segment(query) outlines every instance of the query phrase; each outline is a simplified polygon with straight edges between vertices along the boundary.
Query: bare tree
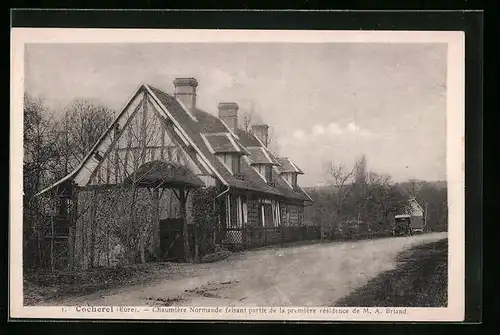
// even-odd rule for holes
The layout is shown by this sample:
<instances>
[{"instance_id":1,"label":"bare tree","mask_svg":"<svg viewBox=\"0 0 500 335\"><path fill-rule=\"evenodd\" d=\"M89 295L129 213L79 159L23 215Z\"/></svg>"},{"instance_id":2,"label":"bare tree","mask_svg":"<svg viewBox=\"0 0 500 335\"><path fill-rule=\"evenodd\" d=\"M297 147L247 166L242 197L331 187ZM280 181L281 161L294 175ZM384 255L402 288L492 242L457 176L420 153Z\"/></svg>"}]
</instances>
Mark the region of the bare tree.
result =
<instances>
[{"instance_id":1,"label":"bare tree","mask_svg":"<svg viewBox=\"0 0 500 335\"><path fill-rule=\"evenodd\" d=\"M332 162L328 162L328 172L329 181L330 185L331 185L337 189L342 189L347 186L348 186L352 183L355 170L355 166L349 168L342 162L337 165Z\"/></svg>"},{"instance_id":2,"label":"bare tree","mask_svg":"<svg viewBox=\"0 0 500 335\"><path fill-rule=\"evenodd\" d=\"M371 213L372 216L381 218L387 226L389 222L389 214L396 214L400 212L404 212L408 206L408 198L404 195L402 190L392 182L390 175L382 175L371 172L369 174L369 186L367 189L367 200L372 204L375 211Z\"/></svg>"},{"instance_id":3,"label":"bare tree","mask_svg":"<svg viewBox=\"0 0 500 335\"><path fill-rule=\"evenodd\" d=\"M113 120L115 112L107 107L102 105L97 104L81 98L76 100L64 110L64 114L62 118L58 123L58 128L61 135L59 138L59 150L63 158L63 169L66 174L77 167L109 126Z\"/></svg>"},{"instance_id":4,"label":"bare tree","mask_svg":"<svg viewBox=\"0 0 500 335\"><path fill-rule=\"evenodd\" d=\"M342 225L341 223L344 218L344 207L347 199L354 190L354 182L353 178L355 174L355 170L356 166L349 168L342 162L338 164L335 164L329 161L327 169L328 181L333 189L333 197L334 203L330 205L334 208L334 215L332 224L335 230L342 231Z\"/></svg>"},{"instance_id":5,"label":"bare tree","mask_svg":"<svg viewBox=\"0 0 500 335\"><path fill-rule=\"evenodd\" d=\"M267 147L275 157L279 157L280 153L280 147L277 135L276 134L275 129L274 127L270 127L268 135L268 140Z\"/></svg>"},{"instance_id":6,"label":"bare tree","mask_svg":"<svg viewBox=\"0 0 500 335\"><path fill-rule=\"evenodd\" d=\"M252 125L264 123L261 117L255 110L255 107L252 101L250 108L242 110L240 120L240 127L244 130L250 132ZM275 156L279 156L280 148L278 138L274 128L270 126L268 132L267 147L271 152Z\"/></svg>"},{"instance_id":7,"label":"bare tree","mask_svg":"<svg viewBox=\"0 0 500 335\"><path fill-rule=\"evenodd\" d=\"M43 100L34 98L26 93L24 97L24 121L23 144L23 163L24 187L25 195L32 196L48 183L51 181L50 171L58 161L59 154L56 148L56 135L54 129L52 113L46 108Z\"/></svg>"},{"instance_id":8,"label":"bare tree","mask_svg":"<svg viewBox=\"0 0 500 335\"><path fill-rule=\"evenodd\" d=\"M363 155L356 161L355 166L355 182L359 185L366 183L367 173L367 162L366 155Z\"/></svg>"},{"instance_id":9,"label":"bare tree","mask_svg":"<svg viewBox=\"0 0 500 335\"><path fill-rule=\"evenodd\" d=\"M245 110L242 111L240 121L241 119L241 125L242 129L246 131L250 131L251 129L252 124L254 124L254 119L257 118L252 106L252 108L251 109Z\"/></svg>"},{"instance_id":10,"label":"bare tree","mask_svg":"<svg viewBox=\"0 0 500 335\"><path fill-rule=\"evenodd\" d=\"M45 230L44 218L42 214L45 206L43 199L39 199L33 196L44 187L53 182L55 177L52 172L58 164L59 160L59 154L56 143L57 138L53 123L53 118L52 114L45 105L43 99L37 99L25 92L24 99L24 117L23 124L24 128L23 141L23 241L25 260L24 265L30 267L39 265L42 261L41 238Z\"/></svg>"}]
</instances>

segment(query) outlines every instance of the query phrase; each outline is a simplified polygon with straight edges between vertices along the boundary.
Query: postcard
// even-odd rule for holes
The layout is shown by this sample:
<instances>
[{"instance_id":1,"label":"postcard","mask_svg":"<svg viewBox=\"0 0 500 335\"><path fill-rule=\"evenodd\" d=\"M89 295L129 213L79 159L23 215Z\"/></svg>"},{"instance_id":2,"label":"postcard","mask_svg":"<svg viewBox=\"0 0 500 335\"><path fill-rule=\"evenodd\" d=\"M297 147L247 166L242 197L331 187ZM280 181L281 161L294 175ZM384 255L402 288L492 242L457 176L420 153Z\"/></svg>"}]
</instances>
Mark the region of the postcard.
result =
<instances>
[{"instance_id":1,"label":"postcard","mask_svg":"<svg viewBox=\"0 0 500 335\"><path fill-rule=\"evenodd\" d=\"M464 32L454 31L350 31L77 29L13 28L11 53L10 260L10 318L172 320L403 321L463 321L465 307L464 138Z\"/></svg>"}]
</instances>

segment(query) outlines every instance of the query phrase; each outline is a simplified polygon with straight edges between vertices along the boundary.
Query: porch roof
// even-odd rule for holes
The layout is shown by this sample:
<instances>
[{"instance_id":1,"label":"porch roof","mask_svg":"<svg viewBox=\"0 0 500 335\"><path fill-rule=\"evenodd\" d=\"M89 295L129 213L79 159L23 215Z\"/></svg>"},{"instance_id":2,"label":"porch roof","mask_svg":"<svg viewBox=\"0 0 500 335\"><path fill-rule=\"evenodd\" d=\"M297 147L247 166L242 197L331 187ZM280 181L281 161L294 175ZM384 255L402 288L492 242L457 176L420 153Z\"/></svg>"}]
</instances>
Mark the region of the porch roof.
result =
<instances>
[{"instance_id":1,"label":"porch roof","mask_svg":"<svg viewBox=\"0 0 500 335\"><path fill-rule=\"evenodd\" d=\"M182 187L189 188L196 188L204 186L204 182L192 172L184 166L169 162L164 162L156 160L146 163L141 166L133 173L125 179L124 183L134 183L140 187L178 188Z\"/></svg>"}]
</instances>

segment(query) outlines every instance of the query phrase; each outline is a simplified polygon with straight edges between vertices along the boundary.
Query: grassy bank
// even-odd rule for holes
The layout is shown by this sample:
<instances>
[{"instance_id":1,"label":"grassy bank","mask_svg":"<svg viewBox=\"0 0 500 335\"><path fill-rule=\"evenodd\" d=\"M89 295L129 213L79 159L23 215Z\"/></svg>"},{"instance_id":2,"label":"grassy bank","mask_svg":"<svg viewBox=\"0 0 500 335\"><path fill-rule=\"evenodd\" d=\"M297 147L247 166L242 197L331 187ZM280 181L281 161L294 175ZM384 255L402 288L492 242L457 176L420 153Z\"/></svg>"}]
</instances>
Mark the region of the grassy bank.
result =
<instances>
[{"instance_id":1,"label":"grassy bank","mask_svg":"<svg viewBox=\"0 0 500 335\"><path fill-rule=\"evenodd\" d=\"M405 251L398 256L399 265L393 270L382 274L371 280L364 286L337 302L335 306L362 307L446 307L448 298L447 291L448 276L447 271L447 254L448 246L447 239L436 242L422 245Z\"/></svg>"},{"instance_id":2,"label":"grassy bank","mask_svg":"<svg viewBox=\"0 0 500 335\"><path fill-rule=\"evenodd\" d=\"M141 283L145 283L168 278L179 271L179 265L172 263L149 263L137 265L119 267L113 268L102 268L84 271L64 271L51 273L49 272L45 273L41 272L25 274L23 284L24 305L36 305L38 302L57 299L61 297L84 295L102 290L123 287Z\"/></svg>"},{"instance_id":3,"label":"grassy bank","mask_svg":"<svg viewBox=\"0 0 500 335\"><path fill-rule=\"evenodd\" d=\"M152 263L140 264L126 266L122 266L110 268L99 268L82 271L78 271L34 272L25 274L23 284L24 305L35 305L42 301L56 300L63 297L78 296L94 293L103 290L119 288L125 287L137 284L145 284L154 282L159 280L170 279L176 276L188 275L195 264L183 263L157 262ZM217 262L230 256L230 252L223 250L212 254L207 255L200 261L203 263Z\"/></svg>"}]
</instances>

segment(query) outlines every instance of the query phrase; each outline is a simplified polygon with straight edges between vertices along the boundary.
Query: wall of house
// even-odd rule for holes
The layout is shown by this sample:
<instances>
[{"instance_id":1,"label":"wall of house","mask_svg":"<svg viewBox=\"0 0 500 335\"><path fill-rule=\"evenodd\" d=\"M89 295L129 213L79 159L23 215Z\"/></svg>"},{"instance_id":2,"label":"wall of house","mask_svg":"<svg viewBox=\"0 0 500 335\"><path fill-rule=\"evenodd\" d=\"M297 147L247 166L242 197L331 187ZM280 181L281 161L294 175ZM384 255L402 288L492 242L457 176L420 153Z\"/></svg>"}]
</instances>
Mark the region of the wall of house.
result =
<instances>
[{"instance_id":1,"label":"wall of house","mask_svg":"<svg viewBox=\"0 0 500 335\"><path fill-rule=\"evenodd\" d=\"M267 222L266 227L276 227L280 225L288 225L287 220L291 222L292 225L299 225L298 211L297 206L288 205L274 200L263 198L243 196L239 194L233 194L225 198L225 203L223 206L225 212L221 216L222 228L227 227L240 227L244 226L253 227L263 227L262 212L262 207L265 205L270 207L274 212L269 216L273 218L274 222ZM227 214L226 214L229 210L231 214L230 216L231 220L228 226ZM226 202L231 200L231 206L229 209ZM238 216L238 210L242 211L241 217ZM289 212L288 207L292 208L291 213L287 214ZM237 198L241 197L241 201L239 204ZM277 208L279 205L279 215ZM244 219L246 215L246 223Z\"/></svg>"},{"instance_id":2,"label":"wall of house","mask_svg":"<svg viewBox=\"0 0 500 335\"><path fill-rule=\"evenodd\" d=\"M304 214L305 210L304 206L298 206L298 223L299 225L303 225L305 224L304 219Z\"/></svg>"},{"instance_id":3,"label":"wall of house","mask_svg":"<svg viewBox=\"0 0 500 335\"><path fill-rule=\"evenodd\" d=\"M280 215L280 226L298 226L303 224L304 218L304 207L299 205L289 204L281 202L279 203ZM242 197L242 201L246 201L247 219L246 226L251 227L262 227L262 207L264 203L268 203L270 206L273 200L258 198L252 198ZM231 214L232 223L231 226L234 227L238 226L235 222L238 220L236 212L233 207L232 207ZM237 204L237 195L232 195L232 206ZM224 228L226 225L226 221L224 221ZM225 209L227 212L227 205ZM272 226L275 227L274 223Z\"/></svg>"},{"instance_id":4,"label":"wall of house","mask_svg":"<svg viewBox=\"0 0 500 335\"><path fill-rule=\"evenodd\" d=\"M259 202L257 199L251 199L247 201L248 215L248 226L253 227L258 227L262 225L261 223L260 214L261 216Z\"/></svg>"},{"instance_id":5,"label":"wall of house","mask_svg":"<svg viewBox=\"0 0 500 335\"><path fill-rule=\"evenodd\" d=\"M287 224L289 226L297 226L301 225L301 207L296 205L292 205L288 204L290 205L286 205L288 214L287 219L288 217Z\"/></svg>"},{"instance_id":6,"label":"wall of house","mask_svg":"<svg viewBox=\"0 0 500 335\"><path fill-rule=\"evenodd\" d=\"M411 227L414 229L422 229L424 225L424 221L422 216L412 216L411 221Z\"/></svg>"},{"instance_id":7,"label":"wall of house","mask_svg":"<svg viewBox=\"0 0 500 335\"><path fill-rule=\"evenodd\" d=\"M414 216L421 216L419 217L423 216L423 211L418 208L412 208L411 215Z\"/></svg>"}]
</instances>

